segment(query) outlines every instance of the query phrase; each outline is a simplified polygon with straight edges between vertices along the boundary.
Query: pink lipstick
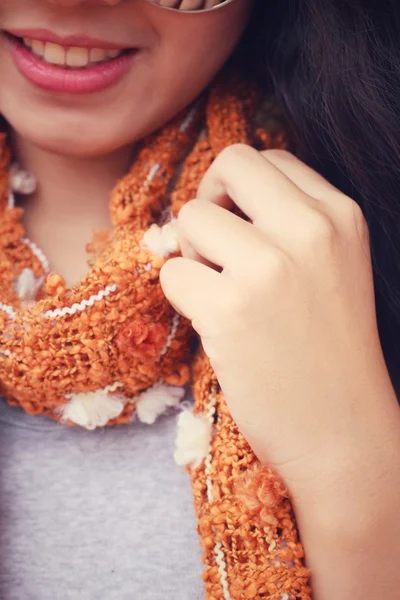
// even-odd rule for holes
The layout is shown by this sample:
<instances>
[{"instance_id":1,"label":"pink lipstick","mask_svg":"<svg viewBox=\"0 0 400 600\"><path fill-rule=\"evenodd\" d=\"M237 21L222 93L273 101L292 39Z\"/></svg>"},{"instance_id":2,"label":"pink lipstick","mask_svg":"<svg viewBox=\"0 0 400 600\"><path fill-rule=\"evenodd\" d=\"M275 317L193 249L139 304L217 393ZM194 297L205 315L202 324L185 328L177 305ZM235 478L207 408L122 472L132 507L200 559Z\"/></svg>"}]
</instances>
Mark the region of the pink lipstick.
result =
<instances>
[{"instance_id":1,"label":"pink lipstick","mask_svg":"<svg viewBox=\"0 0 400 600\"><path fill-rule=\"evenodd\" d=\"M61 37L47 30L34 29L12 30L5 34L15 64L18 70L30 83L48 91L62 93L79 94L99 92L108 88L119 82L132 66L137 49L122 47L116 44L80 35Z\"/></svg>"}]
</instances>

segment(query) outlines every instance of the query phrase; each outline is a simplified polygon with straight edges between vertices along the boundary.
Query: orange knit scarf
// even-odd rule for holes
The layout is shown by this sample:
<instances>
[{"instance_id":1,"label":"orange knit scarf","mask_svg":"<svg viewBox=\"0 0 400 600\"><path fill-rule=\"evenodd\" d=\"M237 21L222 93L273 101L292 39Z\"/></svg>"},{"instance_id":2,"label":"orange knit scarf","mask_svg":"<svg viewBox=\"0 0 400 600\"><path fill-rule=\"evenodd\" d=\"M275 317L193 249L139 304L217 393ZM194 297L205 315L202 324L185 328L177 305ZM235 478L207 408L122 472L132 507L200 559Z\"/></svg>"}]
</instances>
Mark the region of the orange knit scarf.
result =
<instances>
[{"instance_id":1,"label":"orange knit scarf","mask_svg":"<svg viewBox=\"0 0 400 600\"><path fill-rule=\"evenodd\" d=\"M0 393L30 414L43 414L71 425L89 428L131 422L134 417L151 424L168 406L179 406L185 384L192 378L195 409L180 415L176 455L177 462L186 464L191 476L200 535L204 551L205 596L209 600L269 599L278 600L310 600L309 573L303 564L303 555L289 498L283 482L269 469L261 467L232 419L210 364L201 349L190 366L190 342L193 336L190 325L176 314L164 297L158 281L159 270L168 257L179 252L173 220L183 204L195 196L198 183L218 153L231 143L245 143L260 147L283 147L284 137L272 104L263 106L263 131L253 125L260 104L258 94L244 82L222 76L207 95L191 110L142 142L130 173L118 183L111 196L112 236L97 234L87 250L93 254L89 272L76 287L68 289L62 277L50 272L45 256L25 235L21 221L23 210L13 206L11 187L21 190L20 173L9 174L10 154L4 134L1 138L0 177Z\"/></svg>"}]
</instances>

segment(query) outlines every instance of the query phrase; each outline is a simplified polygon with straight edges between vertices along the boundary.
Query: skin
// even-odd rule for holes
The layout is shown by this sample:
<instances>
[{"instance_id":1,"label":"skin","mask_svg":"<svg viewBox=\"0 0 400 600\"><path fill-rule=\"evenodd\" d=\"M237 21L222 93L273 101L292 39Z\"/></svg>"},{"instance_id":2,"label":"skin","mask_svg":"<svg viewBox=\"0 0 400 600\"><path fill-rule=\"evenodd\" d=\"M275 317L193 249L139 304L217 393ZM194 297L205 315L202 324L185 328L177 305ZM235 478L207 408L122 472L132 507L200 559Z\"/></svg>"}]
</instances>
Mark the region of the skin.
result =
<instances>
[{"instance_id":1,"label":"skin","mask_svg":"<svg viewBox=\"0 0 400 600\"><path fill-rule=\"evenodd\" d=\"M108 204L110 191L130 166L136 141L163 124L192 102L209 83L231 54L245 28L254 2L247 0L236 0L210 13L194 14L171 11L144 0L3 0L0 4L0 29L27 28L46 28L60 35L82 34L127 47L140 47L131 71L115 86L99 93L82 95L54 94L37 88L25 80L16 69L4 39L0 35L0 71L2 75L0 90L0 111L13 129L13 145L20 164L35 174L39 184L37 193L27 201L19 199L25 209L24 223L27 233L51 259L52 269L63 274L68 285L76 284L87 271L87 258L85 247L94 229L107 229L111 227Z\"/></svg>"},{"instance_id":2,"label":"skin","mask_svg":"<svg viewBox=\"0 0 400 600\"><path fill-rule=\"evenodd\" d=\"M178 219L184 257L168 260L161 273L162 288L174 306L193 323L211 360L236 422L262 461L268 462L283 476L291 491L307 559L313 573L314 600L396 600L400 586L400 576L396 560L400 547L400 519L397 512L400 489L400 410L386 367L377 330L368 230L359 207L291 154L272 150L263 154L244 146L231 146L218 157L201 184L197 198L183 208ZM254 223L248 223L226 210L235 203Z\"/></svg>"}]
</instances>

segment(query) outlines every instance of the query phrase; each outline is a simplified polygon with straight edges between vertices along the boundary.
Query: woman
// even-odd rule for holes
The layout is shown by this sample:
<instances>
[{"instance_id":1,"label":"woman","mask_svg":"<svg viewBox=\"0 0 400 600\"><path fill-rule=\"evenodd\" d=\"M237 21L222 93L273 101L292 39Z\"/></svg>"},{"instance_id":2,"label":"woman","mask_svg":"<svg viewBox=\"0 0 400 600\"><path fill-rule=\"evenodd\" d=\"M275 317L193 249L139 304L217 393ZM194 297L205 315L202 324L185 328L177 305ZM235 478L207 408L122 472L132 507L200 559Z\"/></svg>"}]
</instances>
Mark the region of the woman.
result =
<instances>
[{"instance_id":1,"label":"woman","mask_svg":"<svg viewBox=\"0 0 400 600\"><path fill-rule=\"evenodd\" d=\"M377 337L367 227L355 204L289 154L273 151L261 155L248 144L273 148L285 145L272 126L273 111L268 110L268 131L254 130L253 114L260 106L256 89L224 70L209 90L205 90L237 43L253 8L244 0L205 3L191 2L21 0L0 6L2 32L0 108L7 123L1 158L2 257L0 378L3 392L30 415L3 406L2 429L4 596L37 597L168 597L201 595L196 553L193 549L186 489L163 451L172 431L165 420L151 433L141 426L92 432L60 428L31 414L44 415L89 429L137 419L150 424L166 406L178 406L186 376L188 328L162 299L157 278L161 267L162 286L177 311L188 317L198 332L242 434L237 431L208 362L201 356L194 366L196 417L184 412L180 420L190 444L178 446L177 459L190 465L206 565L205 577L207 598L309 598L308 578L282 477L289 489L311 569L316 600L396 594L396 574L386 565L396 550L399 410ZM82 245L92 227L110 228L110 208L114 234L97 236L88 247L94 257L88 274ZM257 67L251 43L263 39L251 29L239 52L249 74ZM262 2L254 3L254 23L273 28L272 15ZM166 210L179 214L178 226L184 258L176 258L175 222L164 224ZM9 151L39 180L36 189L28 175L8 170ZM47 261L25 232L46 250L59 274L49 274ZM243 434L259 457L280 474L258 467ZM253 224L228 211L234 202ZM113 190L109 207L107 195L135 157L131 168ZM72 553L80 567L65 569ZM240 490L242 472L251 475ZM32 192L27 202L21 192Z\"/></svg>"}]
</instances>

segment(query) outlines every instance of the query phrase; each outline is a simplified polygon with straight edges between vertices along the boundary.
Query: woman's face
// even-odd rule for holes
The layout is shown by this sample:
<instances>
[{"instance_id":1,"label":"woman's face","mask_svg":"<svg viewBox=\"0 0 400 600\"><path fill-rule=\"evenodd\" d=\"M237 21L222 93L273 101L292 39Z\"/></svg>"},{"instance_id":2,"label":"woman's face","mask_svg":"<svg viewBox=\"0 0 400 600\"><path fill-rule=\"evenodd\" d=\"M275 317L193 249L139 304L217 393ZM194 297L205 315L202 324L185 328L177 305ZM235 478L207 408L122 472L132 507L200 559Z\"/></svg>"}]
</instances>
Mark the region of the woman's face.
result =
<instances>
[{"instance_id":1,"label":"woman's face","mask_svg":"<svg viewBox=\"0 0 400 600\"><path fill-rule=\"evenodd\" d=\"M0 112L19 135L46 149L63 154L93 156L107 153L132 143L163 124L192 101L209 83L231 53L245 28L253 6L253 0L235 0L214 11L198 14L166 10L147 0L0 0Z\"/></svg>"}]
</instances>

